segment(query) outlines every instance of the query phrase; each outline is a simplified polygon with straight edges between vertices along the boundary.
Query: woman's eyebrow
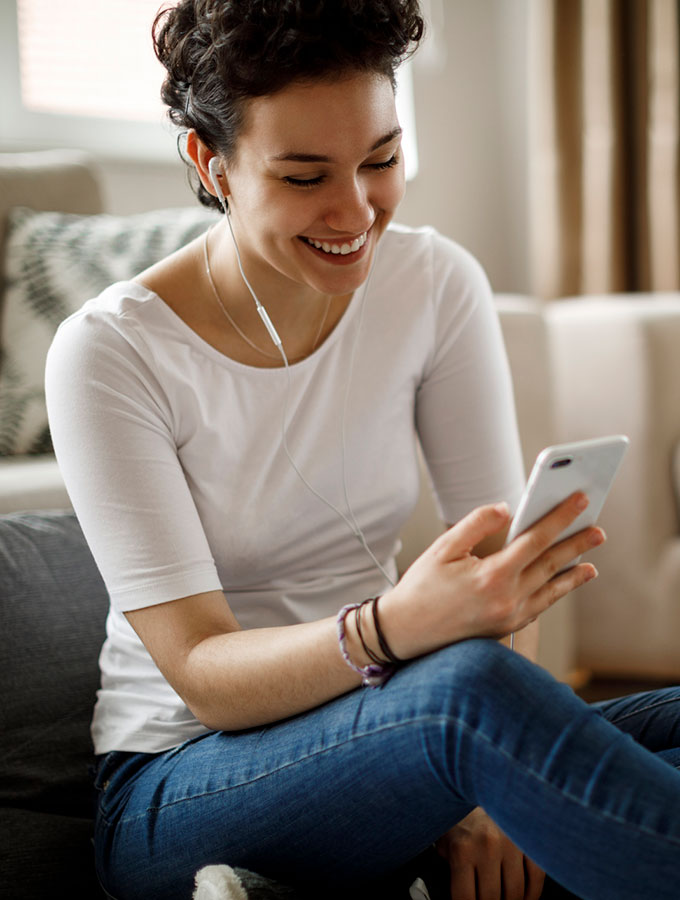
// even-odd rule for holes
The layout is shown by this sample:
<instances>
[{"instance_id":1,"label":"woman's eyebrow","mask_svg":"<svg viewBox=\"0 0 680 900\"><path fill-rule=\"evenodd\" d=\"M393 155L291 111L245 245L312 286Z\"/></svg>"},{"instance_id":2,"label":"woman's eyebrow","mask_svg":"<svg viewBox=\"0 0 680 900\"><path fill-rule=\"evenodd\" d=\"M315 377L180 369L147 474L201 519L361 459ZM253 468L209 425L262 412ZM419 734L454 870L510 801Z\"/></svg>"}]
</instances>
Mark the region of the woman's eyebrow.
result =
<instances>
[{"instance_id":1,"label":"woman's eyebrow","mask_svg":"<svg viewBox=\"0 0 680 900\"><path fill-rule=\"evenodd\" d=\"M327 163L332 162L332 158L326 155L296 152L290 151L270 157L270 161L291 161L308 163L321 162ZM369 152L373 152L402 134L402 129L398 126L378 139L371 147Z\"/></svg>"}]
</instances>

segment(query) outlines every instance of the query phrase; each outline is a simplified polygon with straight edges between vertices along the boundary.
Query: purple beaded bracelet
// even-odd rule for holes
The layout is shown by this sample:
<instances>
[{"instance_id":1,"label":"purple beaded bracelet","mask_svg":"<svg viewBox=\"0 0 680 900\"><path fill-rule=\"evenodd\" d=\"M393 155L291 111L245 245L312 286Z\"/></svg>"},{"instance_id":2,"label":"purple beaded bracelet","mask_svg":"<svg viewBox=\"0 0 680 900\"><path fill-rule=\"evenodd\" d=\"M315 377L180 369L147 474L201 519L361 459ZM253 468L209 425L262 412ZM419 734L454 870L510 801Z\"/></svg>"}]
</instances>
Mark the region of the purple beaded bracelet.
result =
<instances>
[{"instance_id":1,"label":"purple beaded bracelet","mask_svg":"<svg viewBox=\"0 0 680 900\"><path fill-rule=\"evenodd\" d=\"M366 601L345 605L338 614L336 622L339 645L343 658L349 667L362 676L362 685L374 688L381 686L394 674L396 666L386 663L372 663L362 667L356 665L351 659L347 647L345 625L345 620L350 612L358 610Z\"/></svg>"}]
</instances>

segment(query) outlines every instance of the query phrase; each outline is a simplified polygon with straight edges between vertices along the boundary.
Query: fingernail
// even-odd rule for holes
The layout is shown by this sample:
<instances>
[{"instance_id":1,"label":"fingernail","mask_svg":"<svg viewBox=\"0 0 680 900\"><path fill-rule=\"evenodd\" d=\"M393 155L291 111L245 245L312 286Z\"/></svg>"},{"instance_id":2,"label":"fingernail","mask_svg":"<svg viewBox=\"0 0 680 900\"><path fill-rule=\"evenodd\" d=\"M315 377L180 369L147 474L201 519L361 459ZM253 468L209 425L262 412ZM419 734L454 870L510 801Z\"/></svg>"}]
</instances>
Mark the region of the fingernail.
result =
<instances>
[{"instance_id":1,"label":"fingernail","mask_svg":"<svg viewBox=\"0 0 680 900\"><path fill-rule=\"evenodd\" d=\"M508 515L510 511L507 502L503 501L494 505L494 509L498 512L503 515Z\"/></svg>"},{"instance_id":2,"label":"fingernail","mask_svg":"<svg viewBox=\"0 0 680 900\"><path fill-rule=\"evenodd\" d=\"M593 566L592 568L592 572L588 575L587 581L593 580L594 579L598 577L599 573L597 569Z\"/></svg>"},{"instance_id":3,"label":"fingernail","mask_svg":"<svg viewBox=\"0 0 680 900\"><path fill-rule=\"evenodd\" d=\"M579 494L576 501L576 508L581 511L586 509L589 503L588 497L584 494Z\"/></svg>"},{"instance_id":4,"label":"fingernail","mask_svg":"<svg viewBox=\"0 0 680 900\"><path fill-rule=\"evenodd\" d=\"M601 529L599 529L593 533L590 540L591 546L595 547L600 545L605 542L606 538L606 533Z\"/></svg>"}]
</instances>

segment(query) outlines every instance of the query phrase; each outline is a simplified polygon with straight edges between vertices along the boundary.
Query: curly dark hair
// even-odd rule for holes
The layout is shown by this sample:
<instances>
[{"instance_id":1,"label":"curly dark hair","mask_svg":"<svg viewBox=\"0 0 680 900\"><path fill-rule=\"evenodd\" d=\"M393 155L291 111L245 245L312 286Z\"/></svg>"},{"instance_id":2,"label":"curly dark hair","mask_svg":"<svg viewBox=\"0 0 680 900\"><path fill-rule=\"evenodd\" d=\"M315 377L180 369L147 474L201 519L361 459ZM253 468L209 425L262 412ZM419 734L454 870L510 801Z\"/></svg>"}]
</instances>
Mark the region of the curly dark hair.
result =
<instances>
[{"instance_id":1,"label":"curly dark hair","mask_svg":"<svg viewBox=\"0 0 680 900\"><path fill-rule=\"evenodd\" d=\"M270 95L296 81L338 77L351 70L373 72L388 76L394 86L397 66L413 52L425 29L417 0L223 0L182 0L174 7L160 11L153 24L155 54L168 72L160 93L173 123L185 129L193 128L206 146L226 159L233 155L243 119L245 101L255 97ZM206 206L221 209L219 202L198 183L196 187L199 199Z\"/></svg>"}]
</instances>

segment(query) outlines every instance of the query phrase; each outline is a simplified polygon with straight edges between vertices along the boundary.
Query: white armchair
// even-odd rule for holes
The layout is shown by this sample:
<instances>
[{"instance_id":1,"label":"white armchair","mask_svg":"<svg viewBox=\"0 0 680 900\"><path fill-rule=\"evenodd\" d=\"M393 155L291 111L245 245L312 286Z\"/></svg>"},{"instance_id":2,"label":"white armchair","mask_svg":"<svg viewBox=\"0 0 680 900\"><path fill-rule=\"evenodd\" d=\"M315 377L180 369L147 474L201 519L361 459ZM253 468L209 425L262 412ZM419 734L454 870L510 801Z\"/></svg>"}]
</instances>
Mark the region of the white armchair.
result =
<instances>
[{"instance_id":1,"label":"white armchair","mask_svg":"<svg viewBox=\"0 0 680 900\"><path fill-rule=\"evenodd\" d=\"M680 678L680 536L678 520L678 449L680 437L680 294L579 297L546 305L552 369L555 434L559 441L623 432L630 437L630 446L600 520L610 540L592 556L601 576L573 596L576 635L575 664L599 674L668 678Z\"/></svg>"}]
</instances>

